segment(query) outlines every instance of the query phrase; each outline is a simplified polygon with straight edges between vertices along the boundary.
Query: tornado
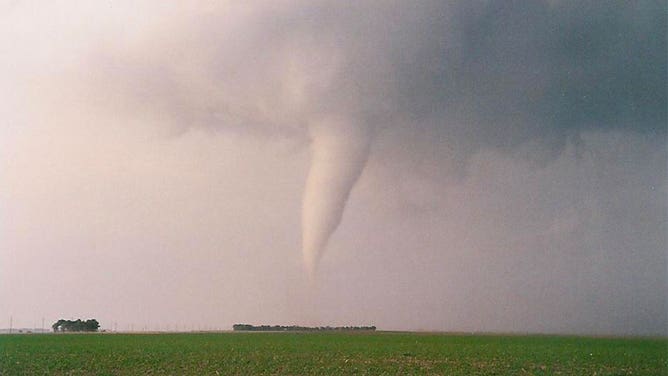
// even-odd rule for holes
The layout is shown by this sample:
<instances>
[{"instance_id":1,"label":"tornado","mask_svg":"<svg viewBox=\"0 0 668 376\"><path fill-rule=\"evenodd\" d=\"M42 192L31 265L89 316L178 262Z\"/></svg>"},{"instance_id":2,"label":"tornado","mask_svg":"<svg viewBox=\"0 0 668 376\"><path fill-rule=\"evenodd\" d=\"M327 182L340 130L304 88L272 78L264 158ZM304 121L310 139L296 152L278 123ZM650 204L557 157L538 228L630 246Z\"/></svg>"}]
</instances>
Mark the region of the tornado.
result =
<instances>
[{"instance_id":1,"label":"tornado","mask_svg":"<svg viewBox=\"0 0 668 376\"><path fill-rule=\"evenodd\" d=\"M351 191L363 170L368 158L370 145L370 133L367 127L349 119L337 117L332 117L315 121L309 125L311 140L311 162L305 186L302 205L302 248L304 267L310 280L315 280L318 263L324 253L330 238L340 223Z\"/></svg>"}]
</instances>

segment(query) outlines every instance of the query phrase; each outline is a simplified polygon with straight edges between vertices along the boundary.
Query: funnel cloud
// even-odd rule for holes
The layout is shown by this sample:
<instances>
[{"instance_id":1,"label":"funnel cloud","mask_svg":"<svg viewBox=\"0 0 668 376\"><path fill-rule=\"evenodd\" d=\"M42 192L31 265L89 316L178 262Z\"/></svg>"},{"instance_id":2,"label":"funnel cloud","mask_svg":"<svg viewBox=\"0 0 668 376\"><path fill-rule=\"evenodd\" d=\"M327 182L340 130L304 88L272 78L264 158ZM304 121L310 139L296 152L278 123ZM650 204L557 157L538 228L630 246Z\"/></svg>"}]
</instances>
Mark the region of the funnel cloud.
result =
<instances>
[{"instance_id":1,"label":"funnel cloud","mask_svg":"<svg viewBox=\"0 0 668 376\"><path fill-rule=\"evenodd\" d=\"M304 191L302 214L303 252L305 267L310 279L314 278L318 262L322 255L328 240L341 221L345 205L351 190L362 171L368 157L370 140L370 136L364 128L347 119L322 119L311 126L311 137L312 158Z\"/></svg>"}]
</instances>

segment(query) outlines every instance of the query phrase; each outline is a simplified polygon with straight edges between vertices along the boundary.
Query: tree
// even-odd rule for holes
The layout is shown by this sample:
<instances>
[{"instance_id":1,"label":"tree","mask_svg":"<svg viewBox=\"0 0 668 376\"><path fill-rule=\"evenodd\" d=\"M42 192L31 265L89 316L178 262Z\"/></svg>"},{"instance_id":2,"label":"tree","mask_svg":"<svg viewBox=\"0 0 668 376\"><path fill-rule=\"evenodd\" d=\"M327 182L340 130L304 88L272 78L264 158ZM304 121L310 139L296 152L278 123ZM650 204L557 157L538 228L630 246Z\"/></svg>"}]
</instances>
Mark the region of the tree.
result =
<instances>
[{"instance_id":1,"label":"tree","mask_svg":"<svg viewBox=\"0 0 668 376\"><path fill-rule=\"evenodd\" d=\"M67 320L61 319L52 325L53 332L97 332L100 326L99 322L95 319L91 319L84 321L80 319L74 320Z\"/></svg>"},{"instance_id":2,"label":"tree","mask_svg":"<svg viewBox=\"0 0 668 376\"><path fill-rule=\"evenodd\" d=\"M63 325L65 324L65 320L61 319L52 325L52 327L54 332L61 331L62 331Z\"/></svg>"},{"instance_id":3,"label":"tree","mask_svg":"<svg viewBox=\"0 0 668 376\"><path fill-rule=\"evenodd\" d=\"M86 331L91 331L93 332L98 331L98 330L100 326L99 322L95 319L90 319L85 322L85 327Z\"/></svg>"}]
</instances>

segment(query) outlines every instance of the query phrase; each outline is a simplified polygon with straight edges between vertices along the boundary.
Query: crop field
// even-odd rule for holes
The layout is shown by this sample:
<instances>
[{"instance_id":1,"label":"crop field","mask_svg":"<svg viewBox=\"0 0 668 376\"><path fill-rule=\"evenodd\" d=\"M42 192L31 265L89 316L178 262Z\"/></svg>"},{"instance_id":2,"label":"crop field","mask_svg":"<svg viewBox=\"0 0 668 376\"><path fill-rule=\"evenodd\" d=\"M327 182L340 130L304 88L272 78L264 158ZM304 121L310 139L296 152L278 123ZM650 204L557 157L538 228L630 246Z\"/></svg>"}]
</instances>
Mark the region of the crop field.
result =
<instances>
[{"instance_id":1,"label":"crop field","mask_svg":"<svg viewBox=\"0 0 668 376\"><path fill-rule=\"evenodd\" d=\"M201 333L147 334L55 334L0 335L0 375L251 375L255 374L292 375L352 374L367 375L640 375L666 375L668 371L668 339L563 337L559 336L488 336L379 332L341 333Z\"/></svg>"}]
</instances>

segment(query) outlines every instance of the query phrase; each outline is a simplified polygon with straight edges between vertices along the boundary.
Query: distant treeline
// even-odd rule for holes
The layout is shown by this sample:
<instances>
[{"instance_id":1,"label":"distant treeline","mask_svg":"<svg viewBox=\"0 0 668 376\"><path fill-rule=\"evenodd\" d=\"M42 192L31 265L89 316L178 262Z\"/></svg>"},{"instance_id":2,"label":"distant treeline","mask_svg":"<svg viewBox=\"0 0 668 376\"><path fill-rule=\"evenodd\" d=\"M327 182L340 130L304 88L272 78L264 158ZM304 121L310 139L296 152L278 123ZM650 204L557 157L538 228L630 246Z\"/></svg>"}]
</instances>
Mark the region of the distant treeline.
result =
<instances>
[{"instance_id":1,"label":"distant treeline","mask_svg":"<svg viewBox=\"0 0 668 376\"><path fill-rule=\"evenodd\" d=\"M334 327L327 326L321 327L307 327L291 325L293 326L272 325L274 326L266 325L255 326L248 324L233 324L233 331L376 331L376 326L356 326Z\"/></svg>"},{"instance_id":2,"label":"distant treeline","mask_svg":"<svg viewBox=\"0 0 668 376\"><path fill-rule=\"evenodd\" d=\"M100 324L96 319L92 319L83 321L81 319L73 320L67 320L61 319L52 325L53 332L95 332L99 330Z\"/></svg>"}]
</instances>

